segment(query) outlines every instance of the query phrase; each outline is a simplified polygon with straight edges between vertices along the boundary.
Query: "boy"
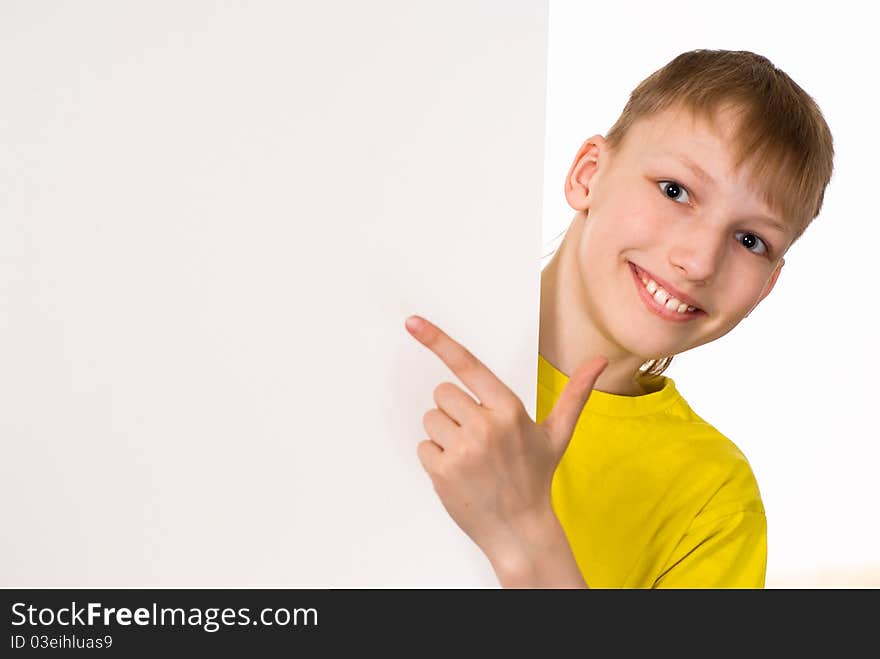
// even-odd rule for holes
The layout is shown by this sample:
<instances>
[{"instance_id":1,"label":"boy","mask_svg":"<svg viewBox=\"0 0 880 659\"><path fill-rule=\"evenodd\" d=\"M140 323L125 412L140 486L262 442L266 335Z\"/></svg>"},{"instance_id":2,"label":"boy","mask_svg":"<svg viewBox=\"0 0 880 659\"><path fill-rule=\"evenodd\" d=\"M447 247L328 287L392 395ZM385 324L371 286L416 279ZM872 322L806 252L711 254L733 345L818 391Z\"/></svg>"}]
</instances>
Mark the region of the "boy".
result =
<instances>
[{"instance_id":1,"label":"boy","mask_svg":"<svg viewBox=\"0 0 880 659\"><path fill-rule=\"evenodd\" d=\"M699 50L683 54L639 84L608 136L593 135L580 148L565 181L565 196L576 213L559 251L542 272L536 423L531 420L517 396L465 349L425 320L412 316L406 323L413 336L437 354L477 396L479 403L453 383L442 383L433 392L437 407L424 415L424 426L430 438L418 444L418 455L447 511L487 555L503 587L763 587L766 567L766 522L760 494L748 462L734 444L692 411L669 378L660 375L674 355L722 337L774 289L786 252L818 214L832 171L832 136L815 102L765 58L748 52Z\"/></svg>"}]
</instances>

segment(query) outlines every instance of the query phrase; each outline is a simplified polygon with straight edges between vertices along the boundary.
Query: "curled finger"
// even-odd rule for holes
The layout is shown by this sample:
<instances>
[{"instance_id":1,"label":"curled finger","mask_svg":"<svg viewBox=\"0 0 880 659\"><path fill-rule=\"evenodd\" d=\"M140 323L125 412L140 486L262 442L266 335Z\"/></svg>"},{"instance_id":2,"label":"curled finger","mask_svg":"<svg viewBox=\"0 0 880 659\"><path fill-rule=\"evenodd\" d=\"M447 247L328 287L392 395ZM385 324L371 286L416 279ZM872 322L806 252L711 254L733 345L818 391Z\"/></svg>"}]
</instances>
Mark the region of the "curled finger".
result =
<instances>
[{"instance_id":1,"label":"curled finger","mask_svg":"<svg viewBox=\"0 0 880 659\"><path fill-rule=\"evenodd\" d=\"M456 439L457 433L460 428L446 413L441 410L434 408L425 413L423 420L423 426L432 441L438 445L441 449L446 450L452 446Z\"/></svg>"}]
</instances>

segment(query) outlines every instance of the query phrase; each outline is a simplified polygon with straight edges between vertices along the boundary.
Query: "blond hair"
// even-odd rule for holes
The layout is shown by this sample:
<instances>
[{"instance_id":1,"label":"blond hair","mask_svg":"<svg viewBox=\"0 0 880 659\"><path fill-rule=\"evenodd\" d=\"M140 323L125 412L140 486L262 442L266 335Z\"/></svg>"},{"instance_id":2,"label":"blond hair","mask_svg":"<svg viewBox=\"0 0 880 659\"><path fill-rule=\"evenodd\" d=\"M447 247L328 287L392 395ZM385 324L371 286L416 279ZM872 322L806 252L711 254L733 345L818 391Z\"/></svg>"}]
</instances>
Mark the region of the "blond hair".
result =
<instances>
[{"instance_id":1,"label":"blond hair","mask_svg":"<svg viewBox=\"0 0 880 659\"><path fill-rule=\"evenodd\" d=\"M785 73L773 65L767 58L748 51L733 51L700 49L681 54L640 83L632 93L619 118L606 136L606 143L613 149L619 147L631 126L638 120L673 106L682 106L698 117L711 121L722 108L731 107L738 112L734 136L736 167L749 162L751 183L762 196L764 201L794 229L791 245L800 237L821 209L825 190L832 174L834 153L832 135L816 102ZM673 361L670 356L651 360L642 365L636 378L659 376Z\"/></svg>"}]
</instances>

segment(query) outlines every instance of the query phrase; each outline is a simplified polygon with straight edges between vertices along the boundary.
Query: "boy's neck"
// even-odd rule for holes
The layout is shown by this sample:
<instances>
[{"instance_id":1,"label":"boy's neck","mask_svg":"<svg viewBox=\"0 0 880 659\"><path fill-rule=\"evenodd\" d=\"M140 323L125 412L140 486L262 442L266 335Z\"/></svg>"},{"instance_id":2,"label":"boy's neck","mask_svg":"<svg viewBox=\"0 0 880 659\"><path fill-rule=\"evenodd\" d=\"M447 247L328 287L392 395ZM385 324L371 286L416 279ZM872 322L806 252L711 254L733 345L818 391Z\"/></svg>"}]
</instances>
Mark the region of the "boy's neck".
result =
<instances>
[{"instance_id":1,"label":"boy's neck","mask_svg":"<svg viewBox=\"0 0 880 659\"><path fill-rule=\"evenodd\" d=\"M600 353L610 361L595 383L594 390L625 396L638 396L649 392L632 378L644 361L640 357L629 353L603 335L591 320L583 301L583 284L576 259L578 244L584 218L580 212L568 230L559 248L541 274L540 326L539 331L539 353L552 365L569 377L586 361Z\"/></svg>"}]
</instances>

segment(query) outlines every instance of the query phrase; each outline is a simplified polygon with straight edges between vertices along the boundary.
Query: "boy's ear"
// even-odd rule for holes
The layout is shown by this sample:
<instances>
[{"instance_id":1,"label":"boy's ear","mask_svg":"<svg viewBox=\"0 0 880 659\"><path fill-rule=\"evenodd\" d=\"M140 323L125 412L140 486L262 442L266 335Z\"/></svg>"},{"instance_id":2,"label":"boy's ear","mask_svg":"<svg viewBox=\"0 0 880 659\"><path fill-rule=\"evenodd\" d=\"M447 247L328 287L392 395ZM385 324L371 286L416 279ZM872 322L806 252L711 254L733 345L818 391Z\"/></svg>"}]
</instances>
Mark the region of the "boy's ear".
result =
<instances>
[{"instance_id":1,"label":"boy's ear","mask_svg":"<svg viewBox=\"0 0 880 659\"><path fill-rule=\"evenodd\" d=\"M594 135L584 142L577 154L566 178L565 182L564 191L567 202L574 210L581 211L585 210L589 207L591 199L590 193L591 183L602 162L603 166L607 156L607 147L604 138L600 135Z\"/></svg>"},{"instance_id":2,"label":"boy's ear","mask_svg":"<svg viewBox=\"0 0 880 659\"><path fill-rule=\"evenodd\" d=\"M768 296L775 286L785 261L783 257L771 276L761 293L758 300L752 308L749 313L754 310L761 301ZM747 317L750 314L746 314Z\"/></svg>"}]
</instances>

